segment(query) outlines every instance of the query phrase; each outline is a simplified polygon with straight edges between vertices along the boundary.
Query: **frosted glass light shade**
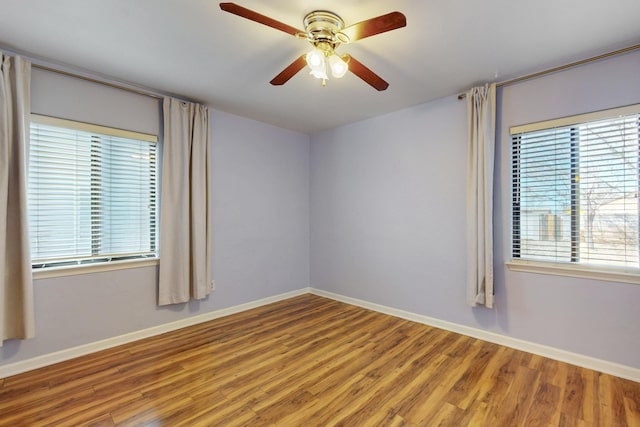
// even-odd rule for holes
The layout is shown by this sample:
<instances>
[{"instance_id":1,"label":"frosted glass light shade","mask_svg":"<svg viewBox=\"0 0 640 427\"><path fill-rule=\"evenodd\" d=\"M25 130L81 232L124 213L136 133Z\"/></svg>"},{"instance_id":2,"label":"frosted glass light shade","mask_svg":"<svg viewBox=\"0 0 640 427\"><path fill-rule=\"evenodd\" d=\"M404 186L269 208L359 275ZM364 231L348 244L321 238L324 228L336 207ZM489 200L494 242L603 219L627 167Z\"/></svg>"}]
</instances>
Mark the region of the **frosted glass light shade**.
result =
<instances>
[{"instance_id":1,"label":"frosted glass light shade","mask_svg":"<svg viewBox=\"0 0 640 427\"><path fill-rule=\"evenodd\" d=\"M310 73L310 74L319 79L328 80L328 76L326 72L326 70L312 70Z\"/></svg>"},{"instance_id":2,"label":"frosted glass light shade","mask_svg":"<svg viewBox=\"0 0 640 427\"><path fill-rule=\"evenodd\" d=\"M336 78L340 78L344 76L348 70L348 64L344 61L336 54L332 54L328 59L330 69L331 69L332 76Z\"/></svg>"},{"instance_id":3,"label":"frosted glass light shade","mask_svg":"<svg viewBox=\"0 0 640 427\"><path fill-rule=\"evenodd\" d=\"M322 75L326 76L326 66L324 53L318 48L315 48L306 54L306 61L308 65L311 70L311 74L318 78L323 78Z\"/></svg>"}]
</instances>

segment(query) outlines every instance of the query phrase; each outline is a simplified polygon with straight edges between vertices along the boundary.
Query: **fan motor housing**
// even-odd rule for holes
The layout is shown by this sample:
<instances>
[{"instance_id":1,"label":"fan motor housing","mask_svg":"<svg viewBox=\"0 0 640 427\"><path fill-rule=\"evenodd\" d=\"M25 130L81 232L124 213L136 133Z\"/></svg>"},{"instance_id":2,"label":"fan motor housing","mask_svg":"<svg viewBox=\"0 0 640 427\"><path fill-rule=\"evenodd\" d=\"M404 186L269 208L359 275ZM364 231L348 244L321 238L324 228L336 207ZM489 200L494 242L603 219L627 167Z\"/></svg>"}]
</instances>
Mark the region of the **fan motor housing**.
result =
<instances>
[{"instance_id":1,"label":"fan motor housing","mask_svg":"<svg viewBox=\"0 0 640 427\"><path fill-rule=\"evenodd\" d=\"M329 43L334 47L341 43L346 43L349 41L347 36L341 32L344 27L344 22L338 15L332 12L323 10L320 10L311 12L305 16L303 21L307 35L315 45L322 42Z\"/></svg>"}]
</instances>

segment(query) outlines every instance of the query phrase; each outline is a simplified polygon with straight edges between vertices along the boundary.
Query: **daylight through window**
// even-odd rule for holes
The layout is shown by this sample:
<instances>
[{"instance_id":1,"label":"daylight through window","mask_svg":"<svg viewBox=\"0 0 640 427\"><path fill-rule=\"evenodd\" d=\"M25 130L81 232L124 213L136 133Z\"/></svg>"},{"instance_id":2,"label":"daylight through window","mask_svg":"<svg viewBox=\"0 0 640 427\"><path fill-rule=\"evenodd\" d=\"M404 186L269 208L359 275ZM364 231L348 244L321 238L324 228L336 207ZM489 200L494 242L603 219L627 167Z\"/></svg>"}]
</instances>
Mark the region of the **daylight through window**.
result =
<instances>
[{"instance_id":1,"label":"daylight through window","mask_svg":"<svg viewBox=\"0 0 640 427\"><path fill-rule=\"evenodd\" d=\"M29 163L28 205L33 267L102 262L113 260L155 256L157 244L156 237L156 136L149 135L41 116L32 115Z\"/></svg>"},{"instance_id":2,"label":"daylight through window","mask_svg":"<svg viewBox=\"0 0 640 427\"><path fill-rule=\"evenodd\" d=\"M512 149L513 229L512 255L514 259L532 260L616 268L636 271L640 267L638 234L639 212L638 208L640 105L542 123L511 128Z\"/></svg>"}]
</instances>

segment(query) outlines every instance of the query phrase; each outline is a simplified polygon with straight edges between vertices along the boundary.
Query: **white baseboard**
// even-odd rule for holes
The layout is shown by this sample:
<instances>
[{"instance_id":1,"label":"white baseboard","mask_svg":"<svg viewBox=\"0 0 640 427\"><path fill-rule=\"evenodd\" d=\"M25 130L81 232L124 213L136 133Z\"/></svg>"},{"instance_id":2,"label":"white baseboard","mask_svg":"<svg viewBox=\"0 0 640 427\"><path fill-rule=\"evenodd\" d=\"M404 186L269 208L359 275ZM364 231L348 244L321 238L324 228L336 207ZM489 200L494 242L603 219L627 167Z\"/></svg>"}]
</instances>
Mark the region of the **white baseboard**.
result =
<instances>
[{"instance_id":1,"label":"white baseboard","mask_svg":"<svg viewBox=\"0 0 640 427\"><path fill-rule=\"evenodd\" d=\"M311 288L310 292L316 295L390 315L457 333L534 354L623 378L640 383L640 369L635 368L571 352L479 329L389 307L315 288Z\"/></svg>"},{"instance_id":2,"label":"white baseboard","mask_svg":"<svg viewBox=\"0 0 640 427\"><path fill-rule=\"evenodd\" d=\"M0 379L68 360L117 346L179 329L255 308L311 292L309 288L303 288L298 290L218 310L213 311L145 329L63 350L39 356L25 360L0 366Z\"/></svg>"},{"instance_id":3,"label":"white baseboard","mask_svg":"<svg viewBox=\"0 0 640 427\"><path fill-rule=\"evenodd\" d=\"M81 356L197 324L308 293L313 294L397 317L431 326L531 353L634 381L640 383L640 369L627 366L515 338L406 311L318 289L308 287L294 291L206 313L138 331L75 347L21 361L0 366L0 379L68 360Z\"/></svg>"}]
</instances>

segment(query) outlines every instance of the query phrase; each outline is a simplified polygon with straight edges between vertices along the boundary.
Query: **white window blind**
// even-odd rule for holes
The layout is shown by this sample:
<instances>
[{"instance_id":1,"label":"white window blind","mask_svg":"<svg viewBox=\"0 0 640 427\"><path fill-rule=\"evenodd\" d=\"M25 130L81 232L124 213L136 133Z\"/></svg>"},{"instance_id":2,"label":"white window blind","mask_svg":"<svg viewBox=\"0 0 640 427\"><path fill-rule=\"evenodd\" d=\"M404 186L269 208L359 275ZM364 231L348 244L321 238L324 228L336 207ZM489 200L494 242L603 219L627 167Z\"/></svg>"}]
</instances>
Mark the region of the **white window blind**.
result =
<instances>
[{"instance_id":1,"label":"white window blind","mask_svg":"<svg viewBox=\"0 0 640 427\"><path fill-rule=\"evenodd\" d=\"M638 210L640 106L634 106L542 123L511 128L513 197L512 226L513 231L512 254L514 259L533 260L613 268L636 272L640 266L638 232L639 214Z\"/></svg>"},{"instance_id":2,"label":"white window blind","mask_svg":"<svg viewBox=\"0 0 640 427\"><path fill-rule=\"evenodd\" d=\"M149 135L41 116L32 115L29 161L28 205L33 267L109 261L119 259L156 256L156 235L156 136Z\"/></svg>"}]
</instances>

